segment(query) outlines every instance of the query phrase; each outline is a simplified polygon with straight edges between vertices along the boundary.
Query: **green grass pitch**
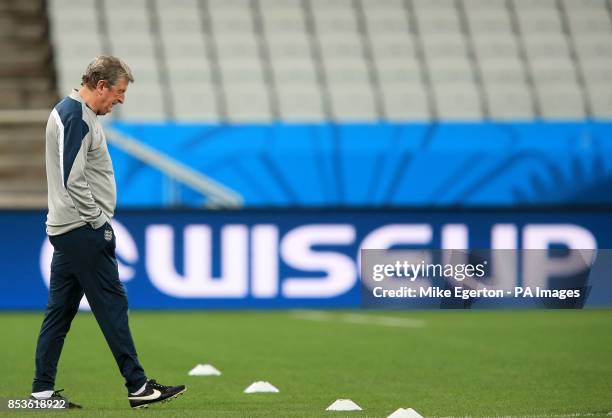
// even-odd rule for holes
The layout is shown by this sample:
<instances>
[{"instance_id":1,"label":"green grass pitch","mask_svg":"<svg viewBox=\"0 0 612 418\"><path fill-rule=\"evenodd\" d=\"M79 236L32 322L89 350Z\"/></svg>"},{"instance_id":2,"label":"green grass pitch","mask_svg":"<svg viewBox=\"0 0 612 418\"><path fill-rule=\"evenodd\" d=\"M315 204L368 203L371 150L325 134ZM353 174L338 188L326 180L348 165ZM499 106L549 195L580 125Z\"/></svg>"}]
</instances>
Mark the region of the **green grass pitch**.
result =
<instances>
[{"instance_id":1,"label":"green grass pitch","mask_svg":"<svg viewBox=\"0 0 612 418\"><path fill-rule=\"evenodd\" d=\"M130 321L140 358L149 376L165 384L187 384L187 393L176 400L137 411L130 410L120 374L92 315L80 313L73 323L60 362L56 389L65 388L66 395L87 409L59 413L71 416L184 417L385 417L399 407L412 407L425 416L604 416L612 411L612 310L574 310L570 311L474 311L358 312L332 311L307 319L292 311L258 312L130 312ZM0 318L2 337L0 347L0 398L23 398L30 393L35 343L43 313L1 313ZM267 380L280 389L280 394L244 394L243 390L255 380ZM338 398L350 398L364 409L358 412L326 412L325 408ZM217 377L188 377L187 372L198 363L211 363L224 374ZM397 326L390 317L423 322L421 327ZM13 416L58 417L58 412L43 413L11 412Z\"/></svg>"}]
</instances>

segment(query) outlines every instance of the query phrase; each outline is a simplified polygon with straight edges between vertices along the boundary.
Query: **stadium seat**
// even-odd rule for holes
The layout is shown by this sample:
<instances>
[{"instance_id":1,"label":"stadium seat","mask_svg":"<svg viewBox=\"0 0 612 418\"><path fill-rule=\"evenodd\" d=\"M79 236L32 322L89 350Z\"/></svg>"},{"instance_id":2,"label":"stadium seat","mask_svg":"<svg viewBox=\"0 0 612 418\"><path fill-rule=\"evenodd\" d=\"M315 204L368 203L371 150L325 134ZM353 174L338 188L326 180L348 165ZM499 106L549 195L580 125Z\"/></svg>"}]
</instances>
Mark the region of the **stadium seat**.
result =
<instances>
[{"instance_id":1,"label":"stadium seat","mask_svg":"<svg viewBox=\"0 0 612 418\"><path fill-rule=\"evenodd\" d=\"M486 89L486 98L489 109L491 119L496 120L530 120L534 119L535 115L532 98L528 86L524 83L515 84L505 83L500 85L490 86Z\"/></svg>"},{"instance_id":2,"label":"stadium seat","mask_svg":"<svg viewBox=\"0 0 612 418\"><path fill-rule=\"evenodd\" d=\"M136 83L130 87L129 97L126 98L126 103L118 108L118 112L120 112L123 119L131 121L163 121L167 119L167 114L164 108L164 98L162 94L162 90L160 86L144 86L141 84Z\"/></svg>"},{"instance_id":3,"label":"stadium seat","mask_svg":"<svg viewBox=\"0 0 612 418\"><path fill-rule=\"evenodd\" d=\"M435 102L437 107L438 117L448 120L467 120L482 119L484 116L482 105L478 90L474 84L464 83L439 83L434 85Z\"/></svg>"},{"instance_id":4,"label":"stadium seat","mask_svg":"<svg viewBox=\"0 0 612 418\"><path fill-rule=\"evenodd\" d=\"M382 111L401 121L402 108L408 120L432 117L428 99L434 97L439 117L484 118L481 97L487 101L491 118L527 117L541 107L542 116L582 118L586 110L598 115L606 115L607 95L598 92L610 79L608 68L612 59L612 32L609 13L604 0L459 0L386 0L372 1L332 0L327 1L273 0L221 0L168 2L163 0L108 0L98 5L94 1L49 0L50 29L56 46L58 90L64 91L78 83L82 68L91 57L82 57L83 49L94 44L94 49L127 57L139 84L159 88L163 97L184 97L172 91L190 83L212 90L210 82L222 83L213 89L220 97L205 105L202 114L217 120L225 110L217 109L217 99L228 103L228 116L236 108L236 120L271 119L272 102L278 102L277 114L291 118L332 117L336 120L383 117ZM195 118L189 107L198 95L184 101L173 100L164 106L169 116ZM568 91L559 90L558 96L582 98L574 106L554 105L552 86L568 83ZM248 112L248 102L257 103L264 111ZM111 14L116 6L130 12L118 17ZM332 115L323 115L324 103L329 103ZM467 99L463 111L457 107L461 97ZM586 97L594 102L589 105L580 101ZM318 89L316 94L307 93L309 89ZM506 91L507 97L495 97Z\"/></svg>"},{"instance_id":5,"label":"stadium seat","mask_svg":"<svg viewBox=\"0 0 612 418\"><path fill-rule=\"evenodd\" d=\"M612 88L610 88L610 84L605 84L592 89L589 92L589 96L592 106L593 114L596 119L610 120L612 117Z\"/></svg>"},{"instance_id":6,"label":"stadium seat","mask_svg":"<svg viewBox=\"0 0 612 418\"><path fill-rule=\"evenodd\" d=\"M586 115L583 93L578 85L571 85L567 84L555 85L537 84L536 87L543 117L553 119L565 119L573 117L584 118Z\"/></svg>"},{"instance_id":7,"label":"stadium seat","mask_svg":"<svg viewBox=\"0 0 612 418\"><path fill-rule=\"evenodd\" d=\"M196 122L204 120L212 122L219 121L220 117L216 99L216 92L211 82L198 82L200 81L183 84L175 84L171 90L175 116L174 119L178 121Z\"/></svg>"},{"instance_id":8,"label":"stadium seat","mask_svg":"<svg viewBox=\"0 0 612 418\"><path fill-rule=\"evenodd\" d=\"M317 85L313 84L311 88L307 86L294 88L290 87L279 87L277 91L280 110L280 115L282 119L291 122L312 122L319 121L326 118L323 107L323 98Z\"/></svg>"},{"instance_id":9,"label":"stadium seat","mask_svg":"<svg viewBox=\"0 0 612 418\"><path fill-rule=\"evenodd\" d=\"M405 83L397 84L387 83L381 85L384 101L384 107L387 120L391 121L412 120L428 120L432 118L429 106L430 99L424 86L420 83Z\"/></svg>"}]
</instances>

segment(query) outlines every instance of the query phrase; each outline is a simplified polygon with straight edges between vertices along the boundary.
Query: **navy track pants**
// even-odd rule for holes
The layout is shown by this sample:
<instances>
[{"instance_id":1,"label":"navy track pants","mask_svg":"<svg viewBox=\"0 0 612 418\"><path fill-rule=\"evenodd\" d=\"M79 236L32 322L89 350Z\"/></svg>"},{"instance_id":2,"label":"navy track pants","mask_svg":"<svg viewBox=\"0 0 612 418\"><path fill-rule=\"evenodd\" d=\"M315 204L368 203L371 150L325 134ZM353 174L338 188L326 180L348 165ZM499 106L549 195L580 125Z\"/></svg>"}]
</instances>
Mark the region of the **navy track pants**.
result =
<instances>
[{"instance_id":1,"label":"navy track pants","mask_svg":"<svg viewBox=\"0 0 612 418\"><path fill-rule=\"evenodd\" d=\"M92 310L124 378L129 392L136 392L147 380L143 369L138 360L136 351L128 324L128 304L125 289L119 279L117 261L115 255L115 235L109 223L96 230L86 225L60 235L48 237L54 248L51 270L49 298L36 349L36 369L32 392L37 392L54 389L57 367L64 342L72 321L77 312L81 298L85 294Z\"/></svg>"}]
</instances>

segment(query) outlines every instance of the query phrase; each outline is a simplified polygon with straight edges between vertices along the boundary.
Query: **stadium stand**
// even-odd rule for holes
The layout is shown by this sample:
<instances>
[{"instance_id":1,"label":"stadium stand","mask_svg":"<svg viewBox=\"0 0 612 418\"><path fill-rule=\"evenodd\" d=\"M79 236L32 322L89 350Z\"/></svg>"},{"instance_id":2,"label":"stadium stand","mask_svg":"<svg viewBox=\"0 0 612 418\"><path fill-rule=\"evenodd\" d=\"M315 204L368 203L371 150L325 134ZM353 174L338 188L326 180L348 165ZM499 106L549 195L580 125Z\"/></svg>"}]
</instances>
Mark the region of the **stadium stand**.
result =
<instances>
[{"instance_id":1,"label":"stadium stand","mask_svg":"<svg viewBox=\"0 0 612 418\"><path fill-rule=\"evenodd\" d=\"M408 150L384 124L389 123L408 133L405 124L479 123L471 135L505 136L509 128L493 129L488 123L548 123L547 134L566 137L556 142L570 148L571 139L586 135L583 123L608 121L612 116L612 0L176 0L36 0L32 2L3 1L1 9L3 43L1 92L6 98L2 106L12 109L49 109L54 101L79 85L82 70L96 53L111 53L125 58L133 69L137 80L130 88L127 103L114 111L109 122L187 167L249 195L246 205L287 204L372 204L438 203L437 192L422 198L407 192L419 187L402 183L405 162L401 162L390 175L389 191L378 197L349 198L351 188L344 183L355 178L353 163L385 146L387 154L402 153L401 161L411 161ZM46 116L24 126L2 124L0 202L10 198L9 206L45 206L41 127ZM156 189L161 181L175 187L172 179L159 180L158 173L138 158L114 151L123 204L162 206L177 199L143 196L146 184ZM469 135L470 127L425 131L422 144L450 142L456 135ZM237 136L241 133L261 137L260 142L233 142L253 149L235 162L242 149L221 145L221 138ZM375 131L362 131L378 137L379 145L363 141L350 124L379 124ZM584 152L597 153L595 142L606 138L605 127L591 127ZM164 122L194 122L204 127L197 132L160 129ZM519 126L512 135L525 137L515 144L531 148L529 137L542 135ZM312 160L294 180L290 172L304 162L291 160L294 151ZM303 172L325 183L308 186L318 193L310 196L301 185ZM295 130L276 132L275 122L302 124L299 141ZM213 147L199 140L197 160L192 135L215 138ZM168 192L169 197L184 194L181 203L201 201L189 192ZM494 202L514 201L524 194L509 191L513 181L507 180L509 197ZM274 139L291 133L293 150ZM371 163L376 166L364 172L378 173L381 167L368 159L359 163L362 168ZM228 123L237 128L233 134L216 128ZM555 154L556 163L573 165L565 156ZM276 186L279 195L261 197ZM325 124L323 131L303 124ZM556 127L556 123L574 123L571 128ZM130 122L160 125L150 129ZM168 146L161 132L174 138ZM267 128L248 130L253 123ZM405 197L395 196L393 190L401 191ZM550 145L557 153L562 145ZM30 166L20 178L21 168ZM247 171L251 179L243 182Z\"/></svg>"},{"instance_id":2,"label":"stadium stand","mask_svg":"<svg viewBox=\"0 0 612 418\"><path fill-rule=\"evenodd\" d=\"M0 207L40 207L46 205L46 187L44 173L44 128L50 107L57 101L55 81L55 73L52 62L52 50L49 42L47 14L44 0L23 1L0 1L0 95L1 99L0 104Z\"/></svg>"},{"instance_id":3,"label":"stadium stand","mask_svg":"<svg viewBox=\"0 0 612 418\"><path fill-rule=\"evenodd\" d=\"M119 118L126 120L176 120L248 122L291 121L352 121L572 119L612 117L612 25L610 19L610 2L603 0L291 0L183 0L170 2L157 0L53 0L49 2L61 95L72 89L89 57L83 51L102 51L128 57L138 79Z\"/></svg>"}]
</instances>

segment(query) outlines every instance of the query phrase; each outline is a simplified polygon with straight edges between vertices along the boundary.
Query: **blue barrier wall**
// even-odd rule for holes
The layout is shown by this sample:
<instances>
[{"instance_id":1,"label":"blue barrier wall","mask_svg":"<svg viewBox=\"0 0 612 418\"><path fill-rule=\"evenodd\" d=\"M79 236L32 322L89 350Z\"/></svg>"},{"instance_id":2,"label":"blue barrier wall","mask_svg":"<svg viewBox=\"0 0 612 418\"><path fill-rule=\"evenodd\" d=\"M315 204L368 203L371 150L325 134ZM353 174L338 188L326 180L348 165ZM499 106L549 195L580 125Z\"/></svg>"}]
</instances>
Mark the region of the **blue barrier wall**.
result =
<instances>
[{"instance_id":1,"label":"blue barrier wall","mask_svg":"<svg viewBox=\"0 0 612 418\"><path fill-rule=\"evenodd\" d=\"M358 254L360 248L492 248L525 248L529 242L603 249L612 249L612 223L608 212L508 211L315 211L246 211L232 212L174 211L120 211L114 223L120 272L128 292L131 309L238 308L354 308L360 306L360 283L358 279ZM0 309L42 309L46 302L50 259L52 252L44 231L45 212L0 212L0 228L5 236L0 242L2 265L0 272ZM585 306L612 306L612 282L608 267L589 278L591 289ZM520 286L522 279L519 274L508 278L508 286ZM439 307L438 301L432 300L420 307Z\"/></svg>"},{"instance_id":2,"label":"blue barrier wall","mask_svg":"<svg viewBox=\"0 0 612 418\"><path fill-rule=\"evenodd\" d=\"M244 196L247 207L394 206L512 206L552 204L591 204L612 203L612 122L581 121L577 122L448 123L408 124L375 123L371 124L245 125L116 124L115 128L139 140L236 190ZM175 184L153 169L111 146L112 157L116 168L120 207L202 206L203 197L186 187Z\"/></svg>"}]
</instances>

